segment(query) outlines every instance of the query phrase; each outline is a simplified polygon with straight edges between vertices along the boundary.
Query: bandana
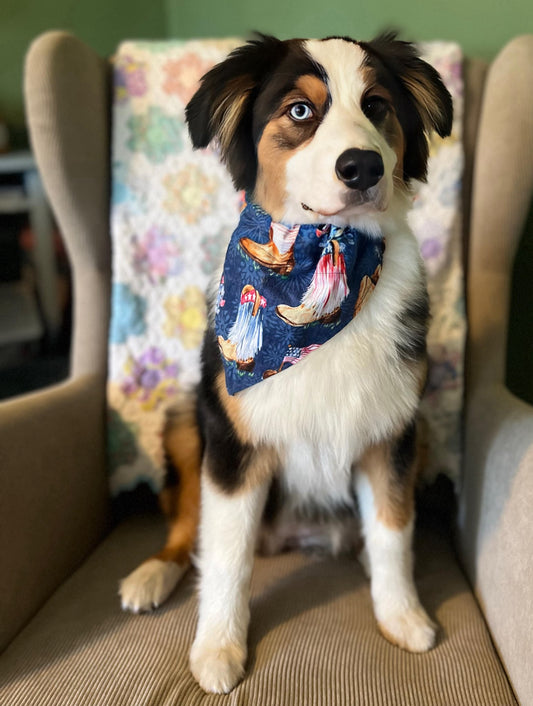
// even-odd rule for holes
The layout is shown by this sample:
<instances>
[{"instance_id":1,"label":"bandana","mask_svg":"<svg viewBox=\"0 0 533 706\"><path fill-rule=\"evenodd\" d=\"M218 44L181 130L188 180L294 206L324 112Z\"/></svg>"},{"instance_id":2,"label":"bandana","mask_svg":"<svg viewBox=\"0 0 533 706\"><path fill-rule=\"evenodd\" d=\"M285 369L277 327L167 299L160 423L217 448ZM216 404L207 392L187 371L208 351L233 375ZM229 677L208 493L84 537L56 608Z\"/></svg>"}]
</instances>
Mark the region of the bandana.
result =
<instances>
[{"instance_id":1,"label":"bandana","mask_svg":"<svg viewBox=\"0 0 533 706\"><path fill-rule=\"evenodd\" d=\"M239 224L231 237L226 256L216 304L215 329L224 366L227 391L232 395L296 364L342 330L359 312L376 286L381 270L385 240L372 237L354 228L311 224L288 226L272 221L271 217L256 204L248 203L241 213Z\"/></svg>"}]
</instances>

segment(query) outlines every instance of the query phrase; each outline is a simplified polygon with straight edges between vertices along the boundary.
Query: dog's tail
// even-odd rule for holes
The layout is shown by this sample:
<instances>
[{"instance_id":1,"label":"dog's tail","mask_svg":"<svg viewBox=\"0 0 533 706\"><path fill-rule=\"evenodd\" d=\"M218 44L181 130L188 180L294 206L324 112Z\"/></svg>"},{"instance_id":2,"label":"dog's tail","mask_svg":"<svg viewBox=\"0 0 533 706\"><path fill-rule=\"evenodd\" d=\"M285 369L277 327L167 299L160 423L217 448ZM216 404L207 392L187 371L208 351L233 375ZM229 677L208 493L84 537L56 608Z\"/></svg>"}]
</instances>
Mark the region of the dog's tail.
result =
<instances>
[{"instance_id":1,"label":"dog's tail","mask_svg":"<svg viewBox=\"0 0 533 706\"><path fill-rule=\"evenodd\" d=\"M159 496L160 506L169 524L167 539L165 545L156 557L164 561L173 561L181 565L187 563L194 549L197 533L200 504L200 470L203 452L203 444L197 418L197 401L195 392L182 394L175 404L167 411L167 418L163 433L163 444L166 461L166 474L165 485Z\"/></svg>"}]
</instances>

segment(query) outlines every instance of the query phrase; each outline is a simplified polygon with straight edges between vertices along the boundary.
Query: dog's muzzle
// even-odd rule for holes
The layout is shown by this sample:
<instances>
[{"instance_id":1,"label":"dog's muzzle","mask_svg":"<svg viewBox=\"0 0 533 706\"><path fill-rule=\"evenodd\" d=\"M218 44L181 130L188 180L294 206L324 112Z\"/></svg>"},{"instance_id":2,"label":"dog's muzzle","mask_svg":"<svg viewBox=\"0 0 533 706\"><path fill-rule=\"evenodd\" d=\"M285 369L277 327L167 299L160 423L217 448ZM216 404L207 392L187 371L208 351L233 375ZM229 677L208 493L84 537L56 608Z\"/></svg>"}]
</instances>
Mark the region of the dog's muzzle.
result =
<instances>
[{"instance_id":1,"label":"dog's muzzle","mask_svg":"<svg viewBox=\"0 0 533 706\"><path fill-rule=\"evenodd\" d=\"M360 191L364 191L376 185L384 175L384 165L380 154L374 151L352 148L343 152L336 161L335 170L337 176L348 188Z\"/></svg>"}]
</instances>

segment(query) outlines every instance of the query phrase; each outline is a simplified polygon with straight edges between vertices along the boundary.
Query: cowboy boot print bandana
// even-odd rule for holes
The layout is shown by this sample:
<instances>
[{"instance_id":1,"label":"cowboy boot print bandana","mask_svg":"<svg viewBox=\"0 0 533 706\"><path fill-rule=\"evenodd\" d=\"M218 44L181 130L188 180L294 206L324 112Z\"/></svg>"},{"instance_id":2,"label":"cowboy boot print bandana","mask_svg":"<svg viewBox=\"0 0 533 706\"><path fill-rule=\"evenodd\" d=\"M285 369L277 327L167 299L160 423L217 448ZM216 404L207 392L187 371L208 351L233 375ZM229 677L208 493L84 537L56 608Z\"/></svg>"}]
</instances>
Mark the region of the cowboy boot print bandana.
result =
<instances>
[{"instance_id":1,"label":"cowboy boot print bandana","mask_svg":"<svg viewBox=\"0 0 533 706\"><path fill-rule=\"evenodd\" d=\"M254 203L248 203L241 213L239 223L231 238L226 255L216 306L215 329L224 366L227 391L232 395L296 364L338 333L359 313L378 281L385 247L383 239L372 237L354 228L308 224L289 227L272 221L271 217Z\"/></svg>"}]
</instances>

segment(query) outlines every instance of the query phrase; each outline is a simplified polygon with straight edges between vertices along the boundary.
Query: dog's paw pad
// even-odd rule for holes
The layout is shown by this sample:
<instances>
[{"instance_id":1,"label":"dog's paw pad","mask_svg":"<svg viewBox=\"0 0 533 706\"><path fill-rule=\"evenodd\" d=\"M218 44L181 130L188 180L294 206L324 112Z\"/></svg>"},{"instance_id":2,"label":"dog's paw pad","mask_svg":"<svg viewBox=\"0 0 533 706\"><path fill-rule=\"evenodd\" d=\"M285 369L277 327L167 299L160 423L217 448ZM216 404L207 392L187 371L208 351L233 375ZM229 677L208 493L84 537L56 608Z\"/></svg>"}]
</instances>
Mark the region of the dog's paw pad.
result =
<instances>
[{"instance_id":1,"label":"dog's paw pad","mask_svg":"<svg viewBox=\"0 0 533 706\"><path fill-rule=\"evenodd\" d=\"M146 561L120 582L119 594L121 598L122 609L136 613L150 611L159 606L166 600L188 567L179 565L171 561L165 561L153 558Z\"/></svg>"},{"instance_id":2,"label":"dog's paw pad","mask_svg":"<svg viewBox=\"0 0 533 706\"><path fill-rule=\"evenodd\" d=\"M396 645L411 652L419 653L428 651L435 645L437 629L436 624L431 621L421 606L394 613L378 621L380 631L387 640Z\"/></svg>"},{"instance_id":3,"label":"dog's paw pad","mask_svg":"<svg viewBox=\"0 0 533 706\"><path fill-rule=\"evenodd\" d=\"M220 646L195 642L191 650L190 659L191 672L203 690L209 693L225 694L230 692L243 677L246 657L246 650L240 646L232 643Z\"/></svg>"}]
</instances>

